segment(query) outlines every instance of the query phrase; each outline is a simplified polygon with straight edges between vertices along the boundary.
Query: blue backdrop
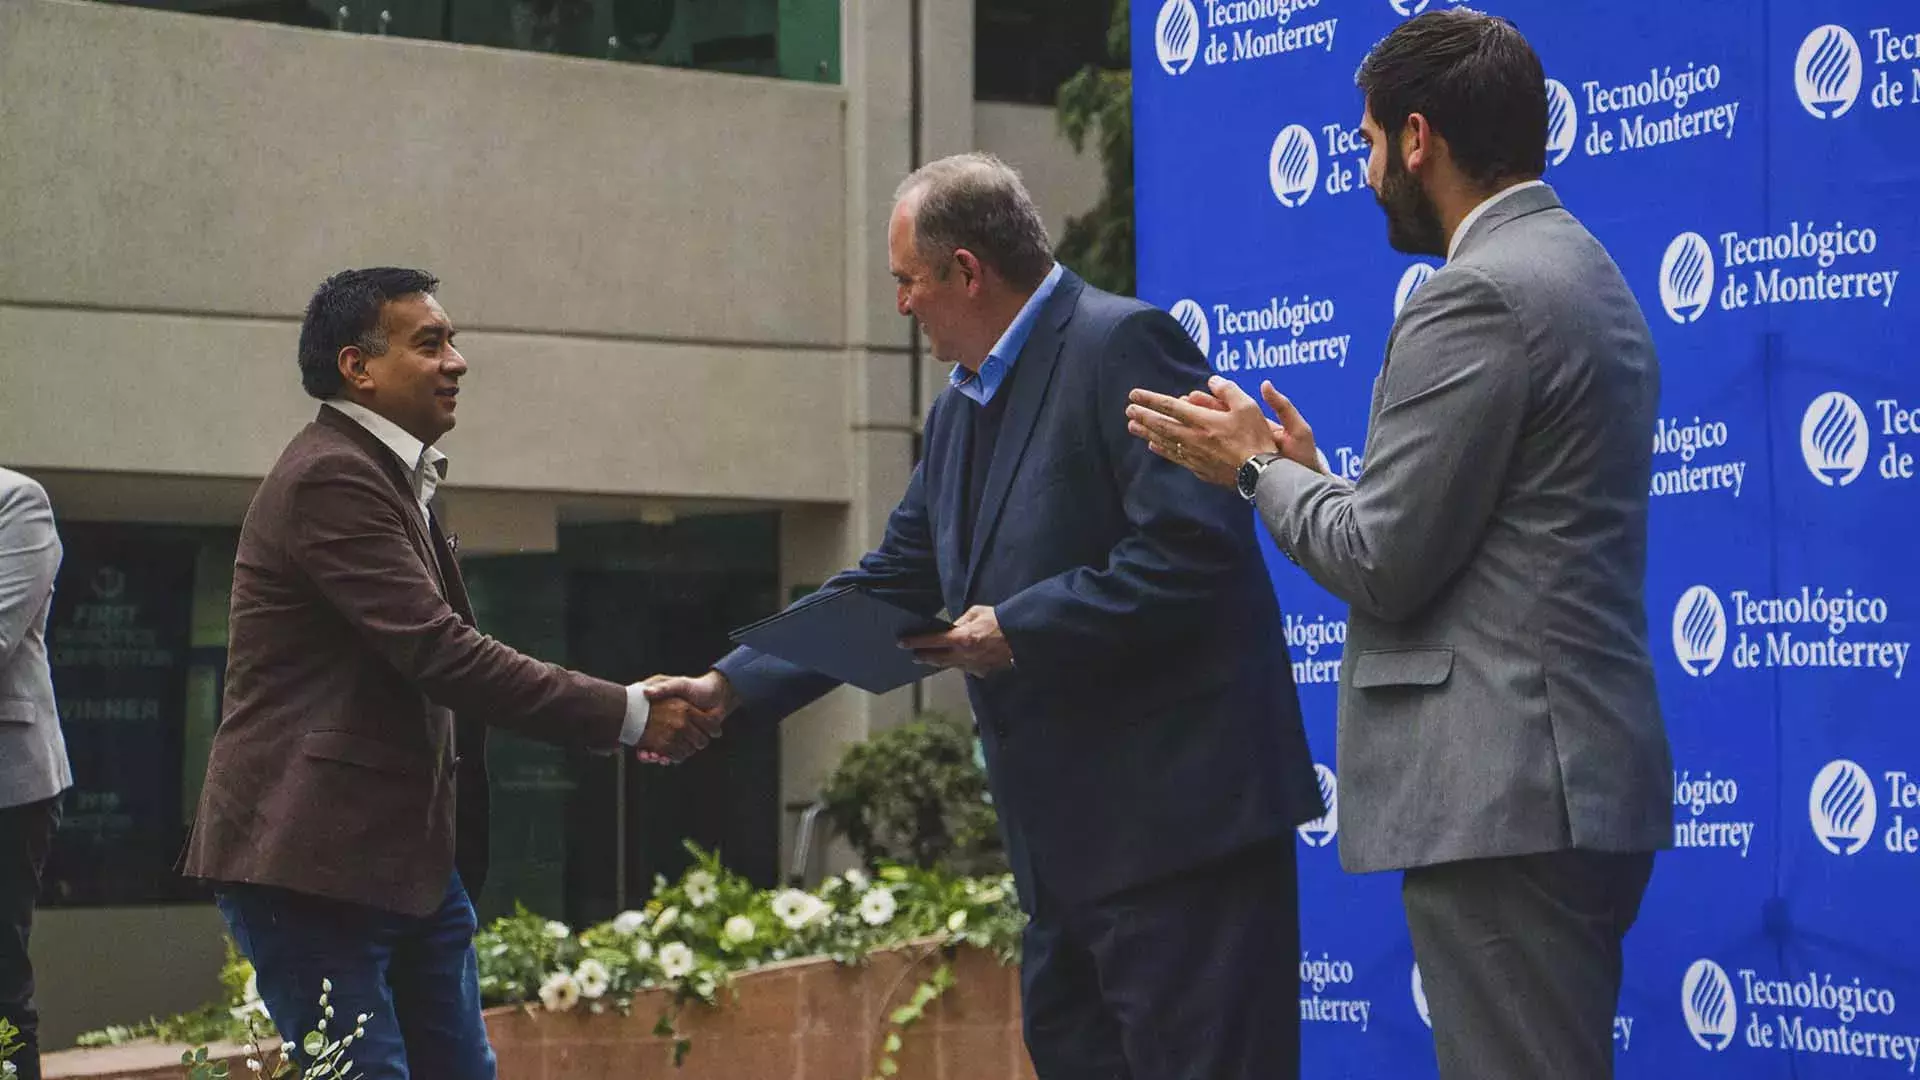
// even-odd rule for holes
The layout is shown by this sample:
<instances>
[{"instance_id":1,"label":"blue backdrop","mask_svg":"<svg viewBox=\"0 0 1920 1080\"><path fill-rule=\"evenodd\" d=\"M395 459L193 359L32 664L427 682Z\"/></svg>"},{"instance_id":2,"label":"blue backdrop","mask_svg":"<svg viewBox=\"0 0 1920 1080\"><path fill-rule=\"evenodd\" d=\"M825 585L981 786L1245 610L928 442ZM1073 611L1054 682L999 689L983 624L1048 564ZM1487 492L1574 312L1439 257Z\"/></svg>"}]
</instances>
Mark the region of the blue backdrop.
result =
<instances>
[{"instance_id":1,"label":"blue backdrop","mask_svg":"<svg viewBox=\"0 0 1920 1080\"><path fill-rule=\"evenodd\" d=\"M1613 1034L1623 1078L1914 1076L1920 1050L1920 686L1904 679L1912 641L1920 636L1920 583L1911 546L1920 532L1920 310L1906 272L1920 257L1920 7L1907 0L1485 0L1529 36L1550 75L1549 183L1613 253L1651 322L1663 367L1647 590L1651 634L1674 756L1675 850L1660 856L1641 921L1628 939L1626 982ZM1269 377L1304 409L1334 470L1358 476L1370 388L1395 311L1435 264L1393 253L1366 181L1354 74L1367 49L1403 19L1449 0L1133 0L1140 294L1180 318L1220 370L1251 389ZM1337 868L1337 814L1301 830L1303 953L1300 994L1308 1078L1419 1078L1436 1072L1395 875L1347 876ZM1346 632L1344 607L1267 549L1324 788L1335 794L1334 690Z\"/></svg>"}]
</instances>

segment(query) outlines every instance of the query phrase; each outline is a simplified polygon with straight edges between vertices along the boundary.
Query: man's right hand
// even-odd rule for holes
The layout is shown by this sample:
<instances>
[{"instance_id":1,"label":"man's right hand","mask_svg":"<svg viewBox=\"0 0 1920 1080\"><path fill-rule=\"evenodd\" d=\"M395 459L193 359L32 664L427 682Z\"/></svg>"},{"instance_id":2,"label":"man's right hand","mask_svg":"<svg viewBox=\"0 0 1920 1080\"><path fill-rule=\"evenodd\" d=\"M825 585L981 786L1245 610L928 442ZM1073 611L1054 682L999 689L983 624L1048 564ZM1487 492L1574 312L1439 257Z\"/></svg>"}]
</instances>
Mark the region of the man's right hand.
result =
<instances>
[{"instance_id":1,"label":"man's right hand","mask_svg":"<svg viewBox=\"0 0 1920 1080\"><path fill-rule=\"evenodd\" d=\"M706 746L711 739L720 737L724 719L738 704L729 682L716 670L698 678L656 675L644 681L641 686L650 703L649 721L635 752L640 761L656 764L677 763Z\"/></svg>"}]
</instances>

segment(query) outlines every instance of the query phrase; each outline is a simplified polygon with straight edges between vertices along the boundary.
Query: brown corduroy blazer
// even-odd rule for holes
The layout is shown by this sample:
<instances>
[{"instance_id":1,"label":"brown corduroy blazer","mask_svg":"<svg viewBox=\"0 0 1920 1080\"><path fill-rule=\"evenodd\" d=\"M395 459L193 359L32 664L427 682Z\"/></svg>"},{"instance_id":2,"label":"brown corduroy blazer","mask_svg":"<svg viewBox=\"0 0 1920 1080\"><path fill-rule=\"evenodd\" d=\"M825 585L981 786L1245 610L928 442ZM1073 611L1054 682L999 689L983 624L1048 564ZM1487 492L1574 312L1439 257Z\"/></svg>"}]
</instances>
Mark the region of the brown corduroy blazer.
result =
<instances>
[{"instance_id":1,"label":"brown corduroy blazer","mask_svg":"<svg viewBox=\"0 0 1920 1080\"><path fill-rule=\"evenodd\" d=\"M263 884L412 915L426 915L440 904L456 866L471 893L484 883L487 849L486 726L492 723L539 740L605 749L617 747L626 709L625 688L525 656L479 632L450 546L437 521L423 519L398 458L366 429L333 408L321 407L319 416L293 439L256 493L242 527L235 566L224 711L182 866L184 874L213 881Z\"/></svg>"}]
</instances>

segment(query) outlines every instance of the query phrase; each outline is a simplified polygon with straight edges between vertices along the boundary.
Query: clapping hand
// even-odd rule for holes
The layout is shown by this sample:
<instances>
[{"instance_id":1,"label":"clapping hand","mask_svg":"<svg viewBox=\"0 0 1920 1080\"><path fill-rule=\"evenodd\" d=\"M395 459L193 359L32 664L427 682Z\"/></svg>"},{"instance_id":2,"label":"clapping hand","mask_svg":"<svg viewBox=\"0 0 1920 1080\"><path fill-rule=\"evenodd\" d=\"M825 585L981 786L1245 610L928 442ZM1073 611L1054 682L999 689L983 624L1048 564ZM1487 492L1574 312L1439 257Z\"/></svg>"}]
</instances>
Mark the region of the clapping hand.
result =
<instances>
[{"instance_id":1,"label":"clapping hand","mask_svg":"<svg viewBox=\"0 0 1920 1080\"><path fill-rule=\"evenodd\" d=\"M1132 390L1127 414L1130 433L1146 441L1154 453L1177 463L1209 483L1232 487L1240 465L1257 454L1277 452L1306 467L1320 473L1312 431L1295 406L1269 382L1261 385L1262 396L1278 418L1278 423L1263 414L1259 403L1230 380L1216 376L1209 381L1208 391L1195 391L1180 399L1141 389Z\"/></svg>"}]
</instances>

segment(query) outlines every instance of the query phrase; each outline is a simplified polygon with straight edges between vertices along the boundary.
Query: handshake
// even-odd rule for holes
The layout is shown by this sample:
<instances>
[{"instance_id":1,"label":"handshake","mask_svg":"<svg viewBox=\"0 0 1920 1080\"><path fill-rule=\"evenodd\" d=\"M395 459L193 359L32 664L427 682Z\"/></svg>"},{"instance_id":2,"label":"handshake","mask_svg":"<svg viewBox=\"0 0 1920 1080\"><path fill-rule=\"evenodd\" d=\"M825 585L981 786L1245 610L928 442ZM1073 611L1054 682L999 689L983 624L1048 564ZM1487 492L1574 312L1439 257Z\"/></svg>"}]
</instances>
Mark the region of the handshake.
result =
<instances>
[{"instance_id":1,"label":"handshake","mask_svg":"<svg viewBox=\"0 0 1920 1080\"><path fill-rule=\"evenodd\" d=\"M724 675L715 669L700 677L654 675L638 684L649 703L648 719L641 737L634 748L636 759L649 764L678 764L719 738L725 718L741 704L733 687ZM957 669L976 677L986 677L1015 667L1012 648L1001 629L994 607L977 605L967 610L944 631L911 636L898 641L898 647L912 651L916 660L930 669Z\"/></svg>"},{"instance_id":2,"label":"handshake","mask_svg":"<svg viewBox=\"0 0 1920 1080\"><path fill-rule=\"evenodd\" d=\"M715 670L697 678L655 675L639 684L649 703L648 718L642 735L634 749L637 760L650 764L672 764L681 762L720 737L724 720L739 703L726 677Z\"/></svg>"}]
</instances>

